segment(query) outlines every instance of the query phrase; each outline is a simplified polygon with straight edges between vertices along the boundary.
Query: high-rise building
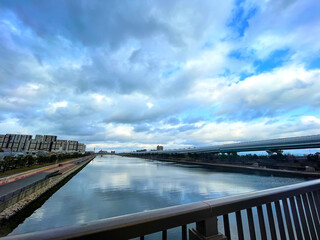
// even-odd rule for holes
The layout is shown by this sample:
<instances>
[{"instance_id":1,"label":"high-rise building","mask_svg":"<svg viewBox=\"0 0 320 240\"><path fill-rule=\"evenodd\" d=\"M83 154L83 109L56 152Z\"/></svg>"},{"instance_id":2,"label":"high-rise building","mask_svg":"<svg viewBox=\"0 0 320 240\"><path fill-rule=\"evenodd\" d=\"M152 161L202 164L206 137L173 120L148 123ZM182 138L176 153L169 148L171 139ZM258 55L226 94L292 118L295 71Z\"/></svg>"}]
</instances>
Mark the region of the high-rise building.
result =
<instances>
[{"instance_id":1,"label":"high-rise building","mask_svg":"<svg viewBox=\"0 0 320 240\"><path fill-rule=\"evenodd\" d=\"M42 151L57 152L85 152L86 146L85 144L79 143L76 141L61 140L57 140L57 136L51 135L36 135L34 140L31 135L9 134L4 135L0 133L0 147L9 149L13 152L23 152L21 151L30 152L36 152L42 150Z\"/></svg>"},{"instance_id":2,"label":"high-rise building","mask_svg":"<svg viewBox=\"0 0 320 240\"><path fill-rule=\"evenodd\" d=\"M157 147L157 151L163 151L163 146L158 145Z\"/></svg>"}]
</instances>

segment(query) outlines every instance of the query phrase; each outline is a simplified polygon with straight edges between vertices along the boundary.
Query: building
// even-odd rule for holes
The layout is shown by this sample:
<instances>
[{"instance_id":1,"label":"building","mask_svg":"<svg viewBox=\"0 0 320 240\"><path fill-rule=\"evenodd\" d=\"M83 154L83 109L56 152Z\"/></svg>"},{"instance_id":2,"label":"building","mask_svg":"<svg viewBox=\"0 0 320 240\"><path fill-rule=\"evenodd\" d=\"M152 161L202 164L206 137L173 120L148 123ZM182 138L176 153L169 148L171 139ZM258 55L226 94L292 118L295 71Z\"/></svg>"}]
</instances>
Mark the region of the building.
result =
<instances>
[{"instance_id":1,"label":"building","mask_svg":"<svg viewBox=\"0 0 320 240\"><path fill-rule=\"evenodd\" d=\"M163 151L163 146L158 145L157 147L157 151Z\"/></svg>"},{"instance_id":2,"label":"building","mask_svg":"<svg viewBox=\"0 0 320 240\"><path fill-rule=\"evenodd\" d=\"M3 148L8 148L13 152L17 152L21 151L26 148L25 147L28 141L32 139L32 136L30 135L9 134L4 135L0 135L0 147Z\"/></svg>"},{"instance_id":3,"label":"building","mask_svg":"<svg viewBox=\"0 0 320 240\"><path fill-rule=\"evenodd\" d=\"M77 151L83 153L81 152L85 152L86 146L86 145L82 143L78 143L78 147Z\"/></svg>"},{"instance_id":4,"label":"building","mask_svg":"<svg viewBox=\"0 0 320 240\"><path fill-rule=\"evenodd\" d=\"M63 152L67 151L68 141L66 140L55 140L57 141L53 142L51 149L52 152Z\"/></svg>"},{"instance_id":5,"label":"building","mask_svg":"<svg viewBox=\"0 0 320 240\"><path fill-rule=\"evenodd\" d=\"M78 150L78 141L68 141L67 146L67 152L77 152Z\"/></svg>"},{"instance_id":6,"label":"building","mask_svg":"<svg viewBox=\"0 0 320 240\"><path fill-rule=\"evenodd\" d=\"M21 152L34 153L39 151L54 152L58 153L59 152L85 152L86 145L82 143L78 143L78 141L57 140L57 136L51 135L36 135L34 139L32 139L32 135L10 134L4 134L6 135L0 134L0 147L3 149L9 149L13 152Z\"/></svg>"}]
</instances>

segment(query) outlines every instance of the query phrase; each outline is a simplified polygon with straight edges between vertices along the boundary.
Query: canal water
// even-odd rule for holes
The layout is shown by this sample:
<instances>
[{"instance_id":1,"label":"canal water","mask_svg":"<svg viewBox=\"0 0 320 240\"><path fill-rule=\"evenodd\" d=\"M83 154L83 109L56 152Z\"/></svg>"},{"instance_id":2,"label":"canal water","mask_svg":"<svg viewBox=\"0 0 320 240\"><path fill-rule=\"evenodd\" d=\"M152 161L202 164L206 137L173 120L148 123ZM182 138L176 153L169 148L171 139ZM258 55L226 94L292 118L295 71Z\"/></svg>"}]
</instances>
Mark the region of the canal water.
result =
<instances>
[{"instance_id":1,"label":"canal water","mask_svg":"<svg viewBox=\"0 0 320 240\"><path fill-rule=\"evenodd\" d=\"M75 225L95 220L160 208L210 199L282 186L301 182L307 180L302 178L290 178L225 172L221 172L199 166L147 160L110 155L102 157L98 156L47 200L44 204L14 230L10 235L55 228L57 227ZM178 228L168 232L168 237L172 236L175 240L175 235L180 233ZM157 239L159 235L154 235L148 239ZM235 222L231 221L231 227L234 228Z\"/></svg>"}]
</instances>

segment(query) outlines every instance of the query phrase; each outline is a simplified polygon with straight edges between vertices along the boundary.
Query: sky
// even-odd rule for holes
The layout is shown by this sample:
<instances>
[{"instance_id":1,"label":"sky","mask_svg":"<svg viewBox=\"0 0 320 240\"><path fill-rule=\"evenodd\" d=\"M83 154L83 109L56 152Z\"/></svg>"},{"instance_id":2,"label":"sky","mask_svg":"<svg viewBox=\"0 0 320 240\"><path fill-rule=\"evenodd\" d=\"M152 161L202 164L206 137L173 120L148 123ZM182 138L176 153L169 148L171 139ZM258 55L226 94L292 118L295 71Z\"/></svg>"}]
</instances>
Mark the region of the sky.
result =
<instances>
[{"instance_id":1,"label":"sky","mask_svg":"<svg viewBox=\"0 0 320 240\"><path fill-rule=\"evenodd\" d=\"M204 0L200 1L190 0L104 1L94 0L0 0L0 133L57 135L59 139L77 140L86 144L88 149L98 149L124 151L139 149L154 149L158 144L163 145L165 149L204 146L243 141L320 134L320 1L316 0Z\"/></svg>"}]
</instances>

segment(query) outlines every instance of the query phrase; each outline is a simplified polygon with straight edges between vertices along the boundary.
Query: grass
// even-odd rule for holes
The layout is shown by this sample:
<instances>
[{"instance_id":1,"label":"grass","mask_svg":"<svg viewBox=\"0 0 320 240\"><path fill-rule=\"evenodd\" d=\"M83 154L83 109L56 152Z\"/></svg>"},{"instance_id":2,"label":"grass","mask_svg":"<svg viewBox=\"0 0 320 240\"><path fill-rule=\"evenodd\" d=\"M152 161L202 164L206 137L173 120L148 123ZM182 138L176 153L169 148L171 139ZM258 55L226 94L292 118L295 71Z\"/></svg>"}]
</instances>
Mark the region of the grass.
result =
<instances>
[{"instance_id":1,"label":"grass","mask_svg":"<svg viewBox=\"0 0 320 240\"><path fill-rule=\"evenodd\" d=\"M15 174L20 173L34 169L35 169L47 166L56 164L57 163L55 162L53 163L49 163L39 164L28 167L21 168L17 169L14 169L3 172L0 173L0 177L10 176L11 175ZM57 162L58 163L60 163L72 160L73 159L64 159L66 160L61 160Z\"/></svg>"}]
</instances>

